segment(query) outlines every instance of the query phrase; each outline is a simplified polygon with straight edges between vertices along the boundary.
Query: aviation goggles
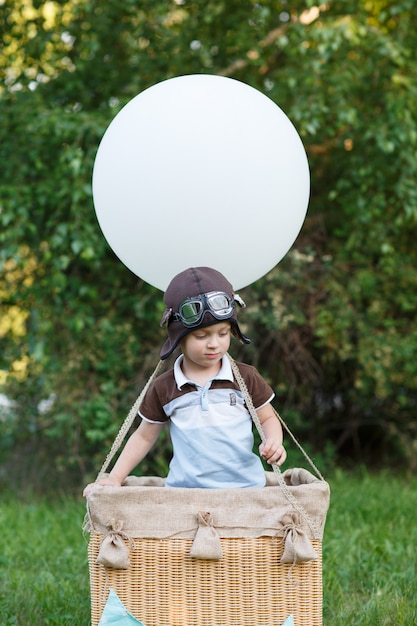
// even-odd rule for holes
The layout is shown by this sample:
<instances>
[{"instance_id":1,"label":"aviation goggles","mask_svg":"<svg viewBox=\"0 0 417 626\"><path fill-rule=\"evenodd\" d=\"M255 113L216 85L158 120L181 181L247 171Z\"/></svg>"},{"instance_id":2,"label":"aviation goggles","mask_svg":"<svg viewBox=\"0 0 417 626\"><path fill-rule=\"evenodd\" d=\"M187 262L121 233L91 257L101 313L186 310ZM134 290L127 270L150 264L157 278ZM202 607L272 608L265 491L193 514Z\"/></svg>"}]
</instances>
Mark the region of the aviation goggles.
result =
<instances>
[{"instance_id":1,"label":"aviation goggles","mask_svg":"<svg viewBox=\"0 0 417 626\"><path fill-rule=\"evenodd\" d=\"M172 313L172 318L176 321L181 321L184 326L188 328L198 327L207 311L216 319L221 320L231 318L236 301L241 306L245 306L243 301L237 294L233 300L227 293L219 291L213 291L193 297L187 298L180 303L178 313Z\"/></svg>"}]
</instances>

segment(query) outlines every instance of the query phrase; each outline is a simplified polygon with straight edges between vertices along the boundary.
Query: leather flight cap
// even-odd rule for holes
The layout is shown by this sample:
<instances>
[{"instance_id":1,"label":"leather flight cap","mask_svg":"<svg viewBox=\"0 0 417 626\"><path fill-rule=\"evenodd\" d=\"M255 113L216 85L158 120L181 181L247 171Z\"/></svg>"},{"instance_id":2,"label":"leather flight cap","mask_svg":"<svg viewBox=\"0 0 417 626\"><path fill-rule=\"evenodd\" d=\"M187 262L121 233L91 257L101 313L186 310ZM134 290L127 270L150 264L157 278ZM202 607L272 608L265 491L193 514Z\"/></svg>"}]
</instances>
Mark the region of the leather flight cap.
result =
<instances>
[{"instance_id":1,"label":"leather flight cap","mask_svg":"<svg viewBox=\"0 0 417 626\"><path fill-rule=\"evenodd\" d=\"M220 319L215 317L209 310L205 311L200 322L192 327L187 327L178 317L179 308L184 300L212 292L223 292L227 294L233 303L235 295L231 284L221 273L214 269L206 267L193 267L185 270L174 277L169 284L164 295L164 301L166 308L160 325L167 323L168 337L162 347L159 357L163 360L169 357L178 345L182 338L194 330L212 325L224 320L230 321L232 333L237 339L246 344L250 344L250 339L241 332L237 320L236 308L233 306L229 315ZM241 300L236 297L236 301Z\"/></svg>"}]
</instances>

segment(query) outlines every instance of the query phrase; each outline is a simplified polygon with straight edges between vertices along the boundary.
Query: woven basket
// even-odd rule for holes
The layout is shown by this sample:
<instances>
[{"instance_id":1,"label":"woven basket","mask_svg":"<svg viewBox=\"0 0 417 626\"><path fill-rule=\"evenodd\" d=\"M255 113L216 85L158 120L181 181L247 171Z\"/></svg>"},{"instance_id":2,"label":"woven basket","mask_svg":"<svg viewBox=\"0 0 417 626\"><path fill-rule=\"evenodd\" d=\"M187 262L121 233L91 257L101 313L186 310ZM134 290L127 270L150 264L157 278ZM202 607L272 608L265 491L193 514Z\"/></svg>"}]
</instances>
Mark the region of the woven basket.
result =
<instances>
[{"instance_id":1,"label":"woven basket","mask_svg":"<svg viewBox=\"0 0 417 626\"><path fill-rule=\"evenodd\" d=\"M87 512L84 528L90 535L88 554L91 592L92 626L98 625L110 591L114 591L131 614L147 626L279 626L292 614L295 626L322 626L322 541L330 494L329 486L282 419L277 413L283 426L303 453L318 477L303 469L290 469L282 474L276 463L266 475L266 487L256 489L197 489L165 488L163 478L128 478L121 489L96 485L87 500ZM160 362L123 424L98 476L102 477L133 423L144 394L161 367ZM228 355L236 378L244 394L249 411L262 438L262 430L246 386L233 359ZM125 557L102 561L102 552L113 540ZM209 537L212 544L206 554L201 549L201 536Z\"/></svg>"},{"instance_id":2,"label":"woven basket","mask_svg":"<svg viewBox=\"0 0 417 626\"><path fill-rule=\"evenodd\" d=\"M127 609L138 619L148 626L280 626L291 613L296 626L320 626L322 622L322 580L321 559L310 563L298 564L292 569L290 565L279 565L279 559L282 553L282 545L270 538L222 540L224 556L221 561L192 560L188 555L192 540L158 540L146 539L136 543L129 570L106 570L95 563L102 537L94 532L89 545L92 609L92 625L97 626L105 604L109 588L113 588ZM312 543L319 551L322 543L317 540Z\"/></svg>"},{"instance_id":3,"label":"woven basket","mask_svg":"<svg viewBox=\"0 0 417 626\"><path fill-rule=\"evenodd\" d=\"M290 496L305 510L309 522L299 517L299 530L307 537L317 553L317 558L306 562L280 563L285 544L279 522L294 510L294 504L288 500L274 474L268 473L268 485L262 489L228 489L224 490L174 489L158 486L158 479L129 479L123 488L97 487L88 500L88 511L90 538L88 555L90 572L92 615L92 625L97 626L111 587L115 591L127 609L147 626L279 626L292 613L295 626L322 626L322 577L321 540L329 499L329 486L305 470L295 469L283 473ZM191 558L190 553L198 528L196 518L198 510L210 510L213 514L214 528L222 547L222 557L218 559ZM126 569L116 569L96 563L100 548L114 520L123 528L124 544L130 548L130 566Z\"/></svg>"}]
</instances>

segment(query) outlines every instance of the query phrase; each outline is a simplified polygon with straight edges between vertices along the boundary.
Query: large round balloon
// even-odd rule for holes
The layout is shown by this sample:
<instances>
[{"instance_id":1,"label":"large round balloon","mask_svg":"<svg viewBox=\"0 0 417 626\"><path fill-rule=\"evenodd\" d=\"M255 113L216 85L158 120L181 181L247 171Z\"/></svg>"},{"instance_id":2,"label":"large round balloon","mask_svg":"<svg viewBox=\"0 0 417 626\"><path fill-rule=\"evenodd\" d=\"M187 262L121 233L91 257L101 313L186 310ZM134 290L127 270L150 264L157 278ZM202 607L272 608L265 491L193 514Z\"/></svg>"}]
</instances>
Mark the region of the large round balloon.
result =
<instances>
[{"instance_id":1,"label":"large round balloon","mask_svg":"<svg viewBox=\"0 0 417 626\"><path fill-rule=\"evenodd\" d=\"M133 98L116 116L107 129L99 146L93 171L93 198L99 224L111 248L129 269L147 282L163 290L174 275L191 266L210 266L222 272L237 289L256 281L274 267L288 251L297 237L305 217L309 196L309 168L302 142L290 120L272 100L257 90L235 79L201 74L173 78L154 85Z\"/></svg>"}]
</instances>

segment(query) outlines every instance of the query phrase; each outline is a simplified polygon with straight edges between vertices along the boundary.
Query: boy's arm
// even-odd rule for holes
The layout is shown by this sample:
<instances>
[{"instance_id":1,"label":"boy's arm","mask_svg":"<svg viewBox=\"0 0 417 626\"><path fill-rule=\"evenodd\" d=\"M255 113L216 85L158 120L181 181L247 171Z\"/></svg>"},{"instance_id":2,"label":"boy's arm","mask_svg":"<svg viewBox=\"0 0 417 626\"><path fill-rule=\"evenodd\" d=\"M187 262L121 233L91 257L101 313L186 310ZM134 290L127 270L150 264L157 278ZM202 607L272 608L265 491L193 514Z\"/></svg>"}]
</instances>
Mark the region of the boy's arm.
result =
<instances>
[{"instance_id":1,"label":"boy's arm","mask_svg":"<svg viewBox=\"0 0 417 626\"><path fill-rule=\"evenodd\" d=\"M281 425L270 403L269 403L256 411L264 433L264 442L260 444L259 449L260 455L270 464L275 462L279 465L282 465L285 461L287 456L286 451L283 445L283 434Z\"/></svg>"},{"instance_id":2,"label":"boy's arm","mask_svg":"<svg viewBox=\"0 0 417 626\"><path fill-rule=\"evenodd\" d=\"M99 485L116 486L121 486L124 480L129 474L145 457L156 442L161 431L165 424L163 423L153 423L142 420L141 424L128 440L123 450L108 477L101 479L98 483ZM87 497L96 483L90 483L84 490L83 495Z\"/></svg>"}]
</instances>

